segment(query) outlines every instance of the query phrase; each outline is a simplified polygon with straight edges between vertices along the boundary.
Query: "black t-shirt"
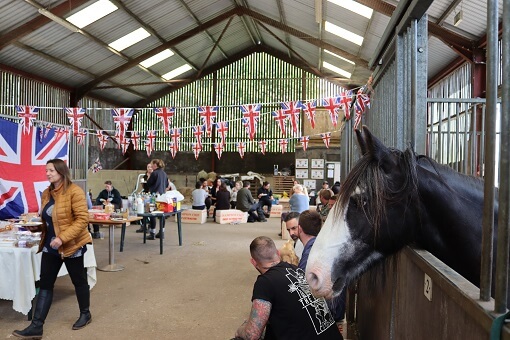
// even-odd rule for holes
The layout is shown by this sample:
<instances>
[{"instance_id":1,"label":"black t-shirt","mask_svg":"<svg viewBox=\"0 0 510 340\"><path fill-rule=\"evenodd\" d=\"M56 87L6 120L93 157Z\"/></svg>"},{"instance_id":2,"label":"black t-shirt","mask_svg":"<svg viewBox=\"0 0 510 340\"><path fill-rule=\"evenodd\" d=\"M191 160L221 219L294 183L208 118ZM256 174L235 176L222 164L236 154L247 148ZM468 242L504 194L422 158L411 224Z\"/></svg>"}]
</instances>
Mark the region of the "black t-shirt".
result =
<instances>
[{"instance_id":1,"label":"black t-shirt","mask_svg":"<svg viewBox=\"0 0 510 340\"><path fill-rule=\"evenodd\" d=\"M287 339L291 340L300 339L343 339L327 306L326 302L323 298L317 299L312 295L308 284L305 279L305 273L296 267L285 262L281 262L262 275L259 275L254 286L252 300L258 299L267 301L272 304L270 316L266 328L266 339Z\"/></svg>"}]
</instances>

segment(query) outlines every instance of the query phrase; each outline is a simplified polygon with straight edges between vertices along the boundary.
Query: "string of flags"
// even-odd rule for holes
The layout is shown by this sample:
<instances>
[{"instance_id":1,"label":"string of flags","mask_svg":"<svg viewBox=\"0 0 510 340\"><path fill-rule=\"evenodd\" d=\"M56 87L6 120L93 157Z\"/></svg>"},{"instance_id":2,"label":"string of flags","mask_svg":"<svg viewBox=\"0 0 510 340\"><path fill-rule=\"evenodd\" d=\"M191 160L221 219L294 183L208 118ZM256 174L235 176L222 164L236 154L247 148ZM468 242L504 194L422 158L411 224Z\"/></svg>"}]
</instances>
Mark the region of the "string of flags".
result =
<instances>
[{"instance_id":1,"label":"string of flags","mask_svg":"<svg viewBox=\"0 0 510 340\"><path fill-rule=\"evenodd\" d=\"M170 137L169 147L173 159L179 150L182 129L191 129L196 142L191 144L196 160L202 150L204 135L211 136L213 126L219 138L219 142L212 144L219 160L225 147L229 128L229 121L216 121L220 106L198 106L197 111L202 125L187 127L173 127L173 119L175 115L175 107L169 107L153 108L153 112L160 122L162 129L146 131L146 140L141 140L140 131L127 131L134 113L135 108L111 108L111 114L115 126L114 137L109 136L108 130L97 130L93 133L82 127L82 121L86 114L86 109L79 107L63 108L71 126L56 127L57 133L65 134L68 139L71 130L78 144L83 146L87 134L92 134L97 136L101 152L105 148L109 139L114 139L124 155L131 143L137 150L143 141L148 157L154 150L157 134L161 132ZM337 127L341 109L344 113L346 122L354 116L354 129L358 127L362 119L363 114L370 108L370 98L372 91L370 78L368 84L356 90L350 90L343 91L337 96L307 101L289 101L280 103L281 109L269 113L285 138L289 124L294 135L298 133L302 110L313 130L316 124L316 112L318 101L327 112L333 126ZM262 104L246 104L239 106L242 115L241 120L250 141L254 141L261 113ZM40 111L40 106L15 106L25 133L29 133ZM39 140L45 138L52 124L40 122ZM288 138L278 139L281 152L286 153L289 142ZM319 133L325 145L329 149L331 132ZM246 148L246 143L237 141L236 146L242 159ZM298 138L305 152L311 136L303 136ZM261 153L265 154L267 141L262 140L257 142Z\"/></svg>"}]
</instances>

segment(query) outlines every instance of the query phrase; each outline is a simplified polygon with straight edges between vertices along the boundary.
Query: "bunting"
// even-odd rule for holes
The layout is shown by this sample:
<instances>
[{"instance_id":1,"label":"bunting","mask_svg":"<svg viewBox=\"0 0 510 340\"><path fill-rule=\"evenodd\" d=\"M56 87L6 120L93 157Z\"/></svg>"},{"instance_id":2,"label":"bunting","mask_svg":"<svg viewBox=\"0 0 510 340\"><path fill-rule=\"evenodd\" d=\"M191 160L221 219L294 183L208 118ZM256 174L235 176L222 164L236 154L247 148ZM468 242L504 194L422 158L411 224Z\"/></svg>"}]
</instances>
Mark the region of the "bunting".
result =
<instances>
[{"instance_id":1,"label":"bunting","mask_svg":"<svg viewBox=\"0 0 510 340\"><path fill-rule=\"evenodd\" d=\"M98 158L94 161L94 162L89 169L90 170L94 173L96 173L101 170L102 170L102 166L98 156Z\"/></svg>"},{"instance_id":2,"label":"bunting","mask_svg":"<svg viewBox=\"0 0 510 340\"><path fill-rule=\"evenodd\" d=\"M123 140L126 132L126 130L131 120L132 116L134 112L134 109L130 108L115 108L111 110L111 112L116 128L119 133L118 134L118 138L121 142ZM117 137L117 132L116 135Z\"/></svg>"},{"instance_id":3,"label":"bunting","mask_svg":"<svg viewBox=\"0 0 510 340\"><path fill-rule=\"evenodd\" d=\"M81 124L86 111L84 108L76 107L73 107L69 108L64 108L65 111L68 119L72 127L74 136L77 136L80 131Z\"/></svg>"},{"instance_id":4,"label":"bunting","mask_svg":"<svg viewBox=\"0 0 510 340\"><path fill-rule=\"evenodd\" d=\"M285 126L287 118L287 116L282 109L271 113L273 117L278 125L283 135L285 136Z\"/></svg>"},{"instance_id":5,"label":"bunting","mask_svg":"<svg viewBox=\"0 0 510 340\"><path fill-rule=\"evenodd\" d=\"M172 143L174 143L175 147L178 148L180 144L181 130L176 128L174 129L170 129L170 135Z\"/></svg>"},{"instance_id":6,"label":"bunting","mask_svg":"<svg viewBox=\"0 0 510 340\"><path fill-rule=\"evenodd\" d=\"M204 126L207 133L209 135L211 134L212 126L214 123L217 114L218 108L218 106L199 106L198 109L199 114Z\"/></svg>"},{"instance_id":7,"label":"bunting","mask_svg":"<svg viewBox=\"0 0 510 340\"><path fill-rule=\"evenodd\" d=\"M303 151L307 151L306 150L308 146L309 142L310 139L309 136L304 136L300 138L300 142L303 148Z\"/></svg>"},{"instance_id":8,"label":"bunting","mask_svg":"<svg viewBox=\"0 0 510 340\"><path fill-rule=\"evenodd\" d=\"M45 129L43 138L47 138L48 134L52 129L52 125L51 123L47 123Z\"/></svg>"},{"instance_id":9,"label":"bunting","mask_svg":"<svg viewBox=\"0 0 510 340\"><path fill-rule=\"evenodd\" d=\"M84 145L85 139L88 132L88 130L86 129L79 129L78 133L76 135L75 133L77 144L80 145Z\"/></svg>"},{"instance_id":10,"label":"bunting","mask_svg":"<svg viewBox=\"0 0 510 340\"><path fill-rule=\"evenodd\" d=\"M127 138L123 137L120 145L122 152L123 156L125 154L130 144L130 138Z\"/></svg>"},{"instance_id":11,"label":"bunting","mask_svg":"<svg viewBox=\"0 0 510 340\"><path fill-rule=\"evenodd\" d=\"M226 135L228 131L229 126L228 122L224 121L225 122L219 122L215 124L216 126L216 130L220 137L220 141L222 145L225 145L226 141Z\"/></svg>"},{"instance_id":12,"label":"bunting","mask_svg":"<svg viewBox=\"0 0 510 340\"><path fill-rule=\"evenodd\" d=\"M178 151L178 145L174 142L173 141L168 143L170 149L170 153L171 153L173 159L175 159L176 154Z\"/></svg>"},{"instance_id":13,"label":"bunting","mask_svg":"<svg viewBox=\"0 0 510 340\"><path fill-rule=\"evenodd\" d=\"M280 138L279 143L281 150L281 152L282 154L286 152L287 150L288 140L286 139L281 139Z\"/></svg>"},{"instance_id":14,"label":"bunting","mask_svg":"<svg viewBox=\"0 0 510 340\"><path fill-rule=\"evenodd\" d=\"M164 107L160 108L154 108L154 111L156 115L160 121L163 126L164 132L167 136L169 133L170 129L171 125L172 127L173 117L175 113L175 108L173 107Z\"/></svg>"},{"instance_id":15,"label":"bunting","mask_svg":"<svg viewBox=\"0 0 510 340\"><path fill-rule=\"evenodd\" d=\"M33 125L33 123L35 120L39 112L39 107L33 106L16 106L17 114L18 112L18 117L21 117L22 119L20 123L23 128L23 134L29 134Z\"/></svg>"},{"instance_id":16,"label":"bunting","mask_svg":"<svg viewBox=\"0 0 510 340\"><path fill-rule=\"evenodd\" d=\"M262 154L265 155L267 142L264 140L260 141L258 143Z\"/></svg>"},{"instance_id":17,"label":"bunting","mask_svg":"<svg viewBox=\"0 0 510 340\"><path fill-rule=\"evenodd\" d=\"M146 149L147 155L150 159L150 156L154 150L155 141L156 135L156 131L154 130L148 130L147 133L147 139L145 142Z\"/></svg>"},{"instance_id":18,"label":"bunting","mask_svg":"<svg viewBox=\"0 0 510 340\"><path fill-rule=\"evenodd\" d=\"M328 112L330 116L333 126L335 127L337 126L340 107L340 96L335 97L327 98L322 99L322 103L324 107Z\"/></svg>"},{"instance_id":19,"label":"bunting","mask_svg":"<svg viewBox=\"0 0 510 340\"><path fill-rule=\"evenodd\" d=\"M202 138L204 127L203 125L198 125L200 126L196 126L192 127L193 133L194 137L195 135L196 142L200 147L200 151L202 148Z\"/></svg>"},{"instance_id":20,"label":"bunting","mask_svg":"<svg viewBox=\"0 0 510 340\"><path fill-rule=\"evenodd\" d=\"M103 134L103 130L97 130L96 133L97 131L98 140L101 152L104 149L107 143L109 138L107 135Z\"/></svg>"},{"instance_id":21,"label":"bunting","mask_svg":"<svg viewBox=\"0 0 510 340\"><path fill-rule=\"evenodd\" d=\"M201 144L197 143L192 143L192 149L194 153L195 159L197 160L199 156L200 151L201 153L202 148Z\"/></svg>"},{"instance_id":22,"label":"bunting","mask_svg":"<svg viewBox=\"0 0 510 340\"><path fill-rule=\"evenodd\" d=\"M350 111L352 99L353 91L351 90L347 90L349 91L343 92L341 94L340 105L344 112L346 120L349 120L350 118Z\"/></svg>"},{"instance_id":23,"label":"bunting","mask_svg":"<svg viewBox=\"0 0 510 340\"><path fill-rule=\"evenodd\" d=\"M236 143L236 146L240 155L241 159L245 158L244 157L245 150L246 144L243 142L240 142Z\"/></svg>"},{"instance_id":24,"label":"bunting","mask_svg":"<svg viewBox=\"0 0 510 340\"><path fill-rule=\"evenodd\" d=\"M44 124L40 124L39 127L39 141L41 144L43 139L44 133Z\"/></svg>"},{"instance_id":25,"label":"bunting","mask_svg":"<svg viewBox=\"0 0 510 340\"><path fill-rule=\"evenodd\" d=\"M300 101L288 101L290 102L285 102L281 103L281 106L283 111L287 118L290 122L293 132L296 133L298 132L299 123L299 119L302 105Z\"/></svg>"},{"instance_id":26,"label":"bunting","mask_svg":"<svg viewBox=\"0 0 510 340\"><path fill-rule=\"evenodd\" d=\"M355 116L354 129L357 129L362 119L362 116L366 109L370 107L370 99L369 95L363 92L365 87L361 87L358 91L356 98L355 105Z\"/></svg>"},{"instance_id":27,"label":"bunting","mask_svg":"<svg viewBox=\"0 0 510 340\"><path fill-rule=\"evenodd\" d=\"M133 144L134 150L138 150L139 146L140 136L139 132L135 131L131 131L130 133L131 143Z\"/></svg>"},{"instance_id":28,"label":"bunting","mask_svg":"<svg viewBox=\"0 0 510 340\"><path fill-rule=\"evenodd\" d=\"M241 105L240 108L242 112L243 116L243 124L250 139L253 140L255 136L258 122L260 115L261 104L249 104L245 105Z\"/></svg>"},{"instance_id":29,"label":"bunting","mask_svg":"<svg viewBox=\"0 0 510 340\"><path fill-rule=\"evenodd\" d=\"M331 132L326 132L328 133L321 133L321 137L323 140L326 147L327 148L329 148L331 136Z\"/></svg>"},{"instance_id":30,"label":"bunting","mask_svg":"<svg viewBox=\"0 0 510 340\"><path fill-rule=\"evenodd\" d=\"M306 102L302 104L302 108L304 111L309 121L312 128L313 130L315 127L315 121L316 109L316 105L317 101L315 100L311 100L313 101Z\"/></svg>"},{"instance_id":31,"label":"bunting","mask_svg":"<svg viewBox=\"0 0 510 340\"><path fill-rule=\"evenodd\" d=\"M223 150L223 144L221 143L214 143L214 148L216 152L218 159L221 159L221 157Z\"/></svg>"}]
</instances>

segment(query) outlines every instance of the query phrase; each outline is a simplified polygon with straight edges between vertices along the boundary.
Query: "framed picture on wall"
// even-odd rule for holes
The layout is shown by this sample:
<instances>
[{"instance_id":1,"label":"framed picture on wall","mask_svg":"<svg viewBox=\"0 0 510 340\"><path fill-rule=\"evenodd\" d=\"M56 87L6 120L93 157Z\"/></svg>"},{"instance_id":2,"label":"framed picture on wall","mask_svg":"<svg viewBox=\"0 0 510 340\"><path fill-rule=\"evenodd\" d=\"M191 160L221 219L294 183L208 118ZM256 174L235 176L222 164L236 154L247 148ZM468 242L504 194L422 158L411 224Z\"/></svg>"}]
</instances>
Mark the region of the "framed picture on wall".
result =
<instances>
[{"instance_id":1,"label":"framed picture on wall","mask_svg":"<svg viewBox=\"0 0 510 340\"><path fill-rule=\"evenodd\" d=\"M296 176L294 177L301 179L308 178L308 169L296 169L295 174Z\"/></svg>"},{"instance_id":2,"label":"framed picture on wall","mask_svg":"<svg viewBox=\"0 0 510 340\"><path fill-rule=\"evenodd\" d=\"M308 169L308 159L296 159L296 169L302 168L307 169Z\"/></svg>"},{"instance_id":3,"label":"framed picture on wall","mask_svg":"<svg viewBox=\"0 0 510 340\"><path fill-rule=\"evenodd\" d=\"M303 180L303 185L309 189L311 190L315 190L316 188L316 180L310 179L305 179L307 180Z\"/></svg>"},{"instance_id":4,"label":"framed picture on wall","mask_svg":"<svg viewBox=\"0 0 510 340\"><path fill-rule=\"evenodd\" d=\"M324 159L312 159L311 162L311 168L319 169L323 169L324 167Z\"/></svg>"},{"instance_id":5,"label":"framed picture on wall","mask_svg":"<svg viewBox=\"0 0 510 340\"><path fill-rule=\"evenodd\" d=\"M319 170L317 169L313 169L311 172L311 178L314 179L324 179L324 171L323 169Z\"/></svg>"}]
</instances>

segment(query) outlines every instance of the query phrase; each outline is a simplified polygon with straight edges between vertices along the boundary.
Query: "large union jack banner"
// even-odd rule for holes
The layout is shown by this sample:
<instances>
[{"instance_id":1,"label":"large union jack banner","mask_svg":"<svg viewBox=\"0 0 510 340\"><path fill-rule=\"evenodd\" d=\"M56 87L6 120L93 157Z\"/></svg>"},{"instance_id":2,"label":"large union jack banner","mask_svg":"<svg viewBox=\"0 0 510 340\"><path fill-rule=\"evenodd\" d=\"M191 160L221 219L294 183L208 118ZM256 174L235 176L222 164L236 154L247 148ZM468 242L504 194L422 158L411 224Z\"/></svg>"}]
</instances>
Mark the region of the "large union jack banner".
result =
<instances>
[{"instance_id":1,"label":"large union jack banner","mask_svg":"<svg viewBox=\"0 0 510 340\"><path fill-rule=\"evenodd\" d=\"M47 137L41 140L37 137L40 132L32 128L29 133L23 133L23 125L4 119L0 117L0 219L15 218L23 213L39 211L41 194L49 185L46 176L45 169L47 160L58 158L68 161L68 142L66 133L59 133L54 129L49 130Z\"/></svg>"}]
</instances>

